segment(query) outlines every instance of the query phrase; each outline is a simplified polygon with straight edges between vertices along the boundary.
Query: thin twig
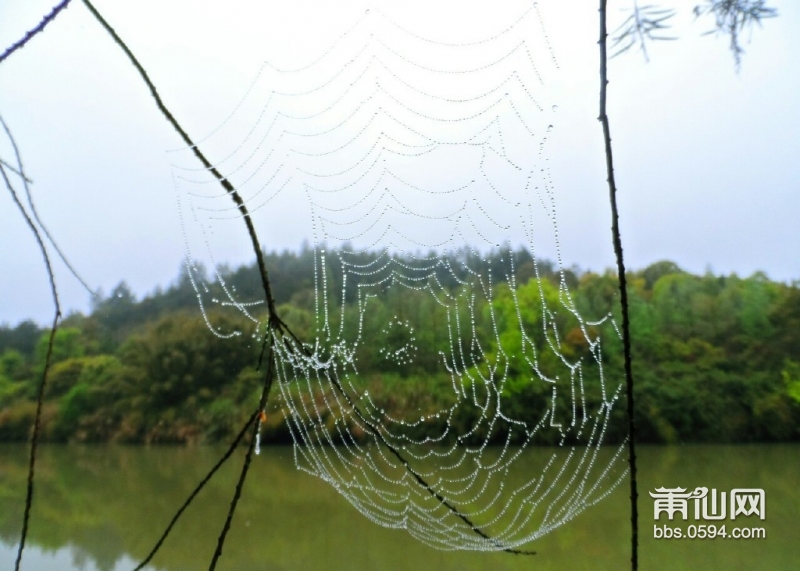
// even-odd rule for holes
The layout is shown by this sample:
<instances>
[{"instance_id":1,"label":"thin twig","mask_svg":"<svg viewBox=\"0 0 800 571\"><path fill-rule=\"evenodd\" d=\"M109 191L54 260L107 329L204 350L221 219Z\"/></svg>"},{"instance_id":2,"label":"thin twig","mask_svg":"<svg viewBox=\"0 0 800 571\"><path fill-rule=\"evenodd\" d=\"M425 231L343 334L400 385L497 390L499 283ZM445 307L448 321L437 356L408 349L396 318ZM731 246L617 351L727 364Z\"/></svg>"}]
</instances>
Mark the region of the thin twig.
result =
<instances>
[{"instance_id":1,"label":"thin twig","mask_svg":"<svg viewBox=\"0 0 800 571\"><path fill-rule=\"evenodd\" d=\"M50 333L42 377L37 396L37 405L34 422L31 443L27 487L22 529L20 542L15 563L15 571L19 571L26 540L33 499L35 466L36 453L40 428L41 413L45 389L53 352L54 341L61 315L60 304L53 271L47 249L40 235L36 226L21 203L4 167L0 164L0 173L14 201L34 235L44 259L49 278L55 311ZM22 165L18 164L18 171L24 173ZM7 128L8 137L13 139Z\"/></svg>"},{"instance_id":2,"label":"thin twig","mask_svg":"<svg viewBox=\"0 0 800 571\"><path fill-rule=\"evenodd\" d=\"M253 453L258 431L260 427L260 421L253 423L251 438L240 475L234 493L224 525L219 537L217 545L209 567L209 571L214 571L218 561L222 554L224 543L232 521L235 510L239 501L252 458ZM268 362L264 385L259 402L258 414L265 409L268 397L273 380L274 370L274 351L270 351L267 357ZM268 332L270 339L270 347L274 342L275 336Z\"/></svg>"},{"instance_id":3,"label":"thin twig","mask_svg":"<svg viewBox=\"0 0 800 571\"><path fill-rule=\"evenodd\" d=\"M6 161L0 158L0 164L8 170L19 176L23 180L31 184L34 182L30 179L23 173L19 171L13 166Z\"/></svg>"},{"instance_id":4,"label":"thin twig","mask_svg":"<svg viewBox=\"0 0 800 571\"><path fill-rule=\"evenodd\" d=\"M254 423L260 411L256 410L246 422L225 453L213 467L187 498L183 505L179 508L155 545L145 559L141 561L134 571L139 571L147 565L159 550L174 526L183 513L203 488L233 453L241 441L250 425Z\"/></svg>"},{"instance_id":5,"label":"thin twig","mask_svg":"<svg viewBox=\"0 0 800 571\"><path fill-rule=\"evenodd\" d=\"M637 484L635 439L633 377L632 373L630 325L626 278L616 196L617 190L615 181L609 121L606 109L608 78L607 67L607 37L606 16L607 0L600 0L600 36L599 40L600 50L600 119L603 130L610 202L612 214L612 236L618 271L622 320L622 330L627 403L631 514L631 571L638 571L638 531Z\"/></svg>"},{"instance_id":6,"label":"thin twig","mask_svg":"<svg viewBox=\"0 0 800 571\"><path fill-rule=\"evenodd\" d=\"M17 50L21 48L37 34L40 32L69 4L70 0L63 0L53 8L49 14L47 14L37 26L27 32L24 37L19 40L6 49L0 57L0 63L1 63Z\"/></svg>"},{"instance_id":7,"label":"thin twig","mask_svg":"<svg viewBox=\"0 0 800 571\"><path fill-rule=\"evenodd\" d=\"M0 116L0 123L7 134L12 145L18 165L20 165L20 169L18 173L23 182L23 186L33 218L70 272L93 297L97 295L72 265L55 240L50 233L47 227L42 221L35 206L30 188L32 181L27 178L22 170L22 165L21 156L17 144L4 120Z\"/></svg>"}]
</instances>

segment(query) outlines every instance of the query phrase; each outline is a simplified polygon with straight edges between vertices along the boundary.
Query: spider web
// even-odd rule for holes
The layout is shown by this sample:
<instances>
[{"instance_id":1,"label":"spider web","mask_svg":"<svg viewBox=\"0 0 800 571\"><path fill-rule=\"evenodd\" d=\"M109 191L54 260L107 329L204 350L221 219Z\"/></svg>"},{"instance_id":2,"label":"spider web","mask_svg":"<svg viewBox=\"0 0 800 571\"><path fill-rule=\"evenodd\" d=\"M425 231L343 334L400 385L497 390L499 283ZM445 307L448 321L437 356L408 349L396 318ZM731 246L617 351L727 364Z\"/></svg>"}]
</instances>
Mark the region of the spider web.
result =
<instances>
[{"instance_id":1,"label":"spider web","mask_svg":"<svg viewBox=\"0 0 800 571\"><path fill-rule=\"evenodd\" d=\"M619 334L610 316L588 322L578 311L561 268L554 179L548 165L548 144L558 112L552 95L559 68L538 5L532 3L509 17L508 23L482 39L438 41L374 8L366 12L315 60L292 70L267 62L229 116L202 143L209 156L222 157L215 167L234 183L266 241L278 223L314 244L313 300L308 305L314 321L301 350L291 343L273 345L279 404L293 437L296 467L328 482L367 518L383 526L404 529L423 542L442 549L513 550L560 526L607 495L624 475L620 447L609 453L600 449L621 384L604 378L602 336ZM243 332L217 330L204 308L219 303L249 316L256 336L267 329L256 301L241 299L218 270L214 276L226 292L223 300L213 298L191 256L198 249L212 260L216 236L232 231L240 215L206 170L179 165L183 155L178 151L173 169L192 279L208 325L219 336L239 335ZM404 383L427 382L434 397L421 403L402 402ZM556 252L555 284L542 274L537 256L539 250ZM586 349L579 357L564 349L565 324L570 323ZM524 415L510 404L520 393L535 395ZM530 252L533 271L522 279L520 246Z\"/></svg>"}]
</instances>

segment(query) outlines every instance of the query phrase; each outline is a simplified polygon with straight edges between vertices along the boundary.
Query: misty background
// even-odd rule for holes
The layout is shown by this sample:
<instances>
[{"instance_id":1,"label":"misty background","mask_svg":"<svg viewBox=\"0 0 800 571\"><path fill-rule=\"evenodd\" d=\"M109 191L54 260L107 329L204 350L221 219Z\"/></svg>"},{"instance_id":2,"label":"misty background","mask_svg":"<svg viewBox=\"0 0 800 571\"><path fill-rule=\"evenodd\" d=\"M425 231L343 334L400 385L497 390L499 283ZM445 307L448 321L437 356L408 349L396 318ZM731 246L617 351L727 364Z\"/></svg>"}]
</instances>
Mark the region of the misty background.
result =
<instances>
[{"instance_id":1,"label":"misty background","mask_svg":"<svg viewBox=\"0 0 800 571\"><path fill-rule=\"evenodd\" d=\"M713 22L693 19L690 3L676 2L675 41L649 44L650 64L635 50L611 61L609 103L626 263L633 269L667 258L689 271L748 274L759 270L781 282L800 279L796 232L800 203L799 129L800 55L800 9L796 3L774 1L780 15L744 38L745 56L737 74L726 37L702 36ZM157 110L149 92L122 53L80 3L74 3L40 35L0 66L0 111L17 140L41 217L74 265L91 286L107 292L124 279L139 297L174 280L185 252L171 164L182 143ZM323 2L268 3L154 2L98 2L98 8L141 60L171 110L195 140L200 140L229 116L266 59L288 68L312 61L373 5L418 34L447 41L468 41L501 31L529 6L527 2L510 2L500 9L479 3L417 3ZM565 265L597 270L614 265L602 138L598 117L597 11L595 3L583 0L570 3L538 2L561 71L549 92L558 107L549 155L556 192L561 249ZM35 241L6 192L0 196L0 300L0 322L15 323L27 318L47 322L53 314L46 275ZM39 0L2 7L0 45L7 46L33 27L52 6ZM262 243L267 250L297 249L307 237L293 217L272 214L270 226L259 226ZM235 265L253 261L247 237L241 223L214 243L216 261ZM57 261L57 278L64 308L87 312L91 298ZM610 3L611 29L625 18L628 2ZM8 162L13 155L3 139L0 154ZM539 256L554 257L555 251L542 249Z\"/></svg>"}]
</instances>

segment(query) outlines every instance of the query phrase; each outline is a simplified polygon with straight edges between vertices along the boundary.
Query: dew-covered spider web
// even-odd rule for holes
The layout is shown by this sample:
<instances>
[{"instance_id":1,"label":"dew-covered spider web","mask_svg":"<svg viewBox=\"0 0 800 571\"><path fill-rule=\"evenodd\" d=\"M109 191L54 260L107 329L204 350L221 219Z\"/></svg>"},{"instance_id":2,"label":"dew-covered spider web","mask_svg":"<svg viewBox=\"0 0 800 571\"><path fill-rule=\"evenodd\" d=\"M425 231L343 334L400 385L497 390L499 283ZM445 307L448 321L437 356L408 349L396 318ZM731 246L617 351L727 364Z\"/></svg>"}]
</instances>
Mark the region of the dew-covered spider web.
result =
<instances>
[{"instance_id":1,"label":"dew-covered spider web","mask_svg":"<svg viewBox=\"0 0 800 571\"><path fill-rule=\"evenodd\" d=\"M558 104L553 95L559 67L539 5L526 3L505 14L505 24L461 33L443 23L404 21L389 9L369 8L314 60L293 68L266 62L240 101L214 131L199 143L242 196L265 246L281 232L303 236L312 246L314 274L306 277L315 294L277 311L298 336L272 344L276 381L270 398L284 415L293 439L296 467L329 483L359 511L379 525L402 529L438 549L519 550L605 497L625 474L621 449L600 449L622 384L604 374L603 340L618 334L610 315L584 319L570 294L562 265L556 210L557 185L549 167L548 142L557 126ZM218 236L242 231L239 211L208 171L196 167L190 148L174 154L174 176L190 258L213 260ZM223 331L207 316L208 325L217 335L264 335L267 325L262 300L241 298L218 271L214 277L224 286L225 299L213 298L190 261L190 272L203 308L216 304L247 315L254 323L252 332ZM544 267L538 252L556 257L556 265Z\"/></svg>"}]
</instances>

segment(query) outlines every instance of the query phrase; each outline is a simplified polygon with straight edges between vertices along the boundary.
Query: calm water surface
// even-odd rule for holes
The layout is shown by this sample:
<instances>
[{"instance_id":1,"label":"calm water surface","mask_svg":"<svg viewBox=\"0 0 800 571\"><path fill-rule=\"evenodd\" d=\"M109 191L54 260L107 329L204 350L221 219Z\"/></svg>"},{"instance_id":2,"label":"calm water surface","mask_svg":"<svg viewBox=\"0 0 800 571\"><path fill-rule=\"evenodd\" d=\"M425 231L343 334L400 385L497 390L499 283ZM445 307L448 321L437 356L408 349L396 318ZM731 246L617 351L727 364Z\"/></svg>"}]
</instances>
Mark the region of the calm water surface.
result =
<instances>
[{"instance_id":1,"label":"calm water surface","mask_svg":"<svg viewBox=\"0 0 800 571\"><path fill-rule=\"evenodd\" d=\"M436 551L414 540L405 532L380 528L359 514L327 484L295 469L291 448L266 449L256 458L218 569L285 571L410 571L623 570L629 567L630 540L627 484L571 522L529 546L539 553L531 558L502 553L492 554ZM800 445L770 446L702 446L642 448L640 459L641 570L731 571L786 571L800 569ZM222 451L214 448L44 446L37 464L37 487L28 544L22 566L27 571L50 570L112 571L131 570L148 552L170 518ZM760 488L766 491L767 509L765 521L750 517L727 525L765 527L766 540L653 539L653 502L647 492L661 487ZM240 462L232 460L215 478L183 517L149 568L173 571L207 569L232 493ZM12 569L22 516L28 453L24 446L0 446L0 569Z\"/></svg>"}]
</instances>

